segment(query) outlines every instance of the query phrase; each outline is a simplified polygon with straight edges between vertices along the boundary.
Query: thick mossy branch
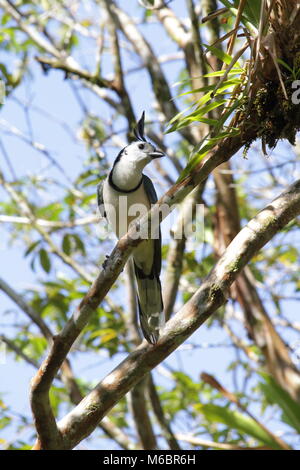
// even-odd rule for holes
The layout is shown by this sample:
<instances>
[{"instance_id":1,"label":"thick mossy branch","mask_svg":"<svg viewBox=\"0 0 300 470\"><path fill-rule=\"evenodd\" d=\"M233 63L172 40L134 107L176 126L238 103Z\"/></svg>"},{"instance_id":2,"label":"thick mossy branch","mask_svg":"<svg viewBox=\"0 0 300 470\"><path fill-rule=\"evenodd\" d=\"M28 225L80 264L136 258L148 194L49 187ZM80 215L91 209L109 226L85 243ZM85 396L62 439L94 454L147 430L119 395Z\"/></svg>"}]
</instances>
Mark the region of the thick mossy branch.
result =
<instances>
[{"instance_id":1,"label":"thick mossy branch","mask_svg":"<svg viewBox=\"0 0 300 470\"><path fill-rule=\"evenodd\" d=\"M299 94L296 89L300 85L296 83L300 78L300 8L294 10L295 6L290 3L293 12L287 21L283 23L281 15L275 15L276 4L270 18L270 28L267 34L262 38L258 53L255 60L252 59L250 78L251 82L250 91L245 104L245 111L242 117L257 129L257 137L261 137L264 145L274 148L280 139L286 139L294 146L296 134L300 129L300 111Z\"/></svg>"},{"instance_id":2,"label":"thick mossy branch","mask_svg":"<svg viewBox=\"0 0 300 470\"><path fill-rule=\"evenodd\" d=\"M255 123L258 127L258 134L270 148L274 148L280 139L287 139L293 145L295 145L296 134L300 129L300 108L299 104L293 103L292 97L296 90L292 86L293 81L292 77L286 77L285 83L285 87L288 97L288 101L285 97L279 82L273 81L269 81L257 91L250 113L253 117Z\"/></svg>"},{"instance_id":3,"label":"thick mossy branch","mask_svg":"<svg viewBox=\"0 0 300 470\"><path fill-rule=\"evenodd\" d=\"M271 203L244 227L230 244L219 261L193 296L167 324L159 341L154 347L144 342L90 392L78 406L62 419L58 426L63 440L61 448L70 449L91 433L98 423L115 404L146 374L170 354L181 344L198 328L222 305L226 302L229 288L237 276L255 254L279 231L300 212L300 181L297 181Z\"/></svg>"}]
</instances>

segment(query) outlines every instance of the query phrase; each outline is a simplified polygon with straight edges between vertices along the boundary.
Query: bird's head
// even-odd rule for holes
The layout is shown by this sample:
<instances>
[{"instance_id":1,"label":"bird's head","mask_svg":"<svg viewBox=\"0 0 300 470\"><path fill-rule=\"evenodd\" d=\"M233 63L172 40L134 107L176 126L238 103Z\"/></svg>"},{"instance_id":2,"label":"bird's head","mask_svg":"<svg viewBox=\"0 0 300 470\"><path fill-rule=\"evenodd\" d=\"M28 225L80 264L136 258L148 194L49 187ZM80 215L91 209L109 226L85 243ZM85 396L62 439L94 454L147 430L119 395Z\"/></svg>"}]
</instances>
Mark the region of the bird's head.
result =
<instances>
[{"instance_id":1,"label":"bird's head","mask_svg":"<svg viewBox=\"0 0 300 470\"><path fill-rule=\"evenodd\" d=\"M134 134L136 138L136 140L123 149L122 156L122 160L128 162L128 164L135 165L142 168L149 163L154 159L164 156L164 153L158 149L156 149L154 145L147 141L144 135L144 127L145 113L143 112L141 117L136 126L134 130Z\"/></svg>"},{"instance_id":2,"label":"bird's head","mask_svg":"<svg viewBox=\"0 0 300 470\"><path fill-rule=\"evenodd\" d=\"M136 164L138 166L144 166L151 162L154 159L164 156L164 153L154 147L151 143L147 142L143 142L137 141L138 142L133 142L126 147L123 151L122 160L132 164Z\"/></svg>"}]
</instances>

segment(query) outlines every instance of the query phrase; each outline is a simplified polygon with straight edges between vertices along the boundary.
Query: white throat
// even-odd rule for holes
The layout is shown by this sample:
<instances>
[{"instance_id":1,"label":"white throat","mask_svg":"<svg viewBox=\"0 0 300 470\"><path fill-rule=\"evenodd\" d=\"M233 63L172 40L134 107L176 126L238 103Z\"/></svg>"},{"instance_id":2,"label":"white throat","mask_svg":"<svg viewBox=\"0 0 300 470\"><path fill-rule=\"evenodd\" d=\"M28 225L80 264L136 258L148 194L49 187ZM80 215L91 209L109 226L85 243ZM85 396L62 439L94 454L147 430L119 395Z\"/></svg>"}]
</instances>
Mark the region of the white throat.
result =
<instances>
[{"instance_id":1,"label":"white throat","mask_svg":"<svg viewBox=\"0 0 300 470\"><path fill-rule=\"evenodd\" d=\"M112 174L112 180L115 185L119 188L125 190L131 190L138 186L140 182L142 177L142 172L145 165L139 165L135 162L132 162L121 158L119 162L116 163L113 169Z\"/></svg>"}]
</instances>

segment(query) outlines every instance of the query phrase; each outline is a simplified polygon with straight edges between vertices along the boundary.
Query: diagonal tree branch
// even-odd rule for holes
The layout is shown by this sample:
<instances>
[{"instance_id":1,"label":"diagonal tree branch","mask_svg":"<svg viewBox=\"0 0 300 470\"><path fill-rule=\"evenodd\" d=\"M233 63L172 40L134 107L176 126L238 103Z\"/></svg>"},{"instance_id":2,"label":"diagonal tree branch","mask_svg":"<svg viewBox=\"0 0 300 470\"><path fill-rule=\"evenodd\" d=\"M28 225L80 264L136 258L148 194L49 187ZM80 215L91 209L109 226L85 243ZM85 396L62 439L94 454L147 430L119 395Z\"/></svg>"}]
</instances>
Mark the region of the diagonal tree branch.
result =
<instances>
[{"instance_id":1,"label":"diagonal tree branch","mask_svg":"<svg viewBox=\"0 0 300 470\"><path fill-rule=\"evenodd\" d=\"M163 433L171 449L175 450L180 448L175 438L170 425L166 419L151 373L146 378L135 386L130 392L130 403L134 418L139 416L139 419L135 419L136 423L136 428L141 431L140 435L141 441L147 443L148 447L143 447L144 449L149 448L155 448L155 435L153 439L150 431L149 418L146 412L146 401L145 393L146 391L154 413L159 423ZM137 321L137 309L136 294L134 286L134 271L132 259L129 259L125 266L126 274L126 280L128 295L128 309L129 313L127 317L127 326L130 341L137 347L142 341ZM139 410L142 410L146 417L142 417ZM135 400L137 396L140 400ZM143 439L144 434L147 439ZM143 395L140 394L142 390Z\"/></svg>"},{"instance_id":2,"label":"diagonal tree branch","mask_svg":"<svg viewBox=\"0 0 300 470\"><path fill-rule=\"evenodd\" d=\"M127 397L129 409L133 418L137 434L139 438L142 449L157 449L157 444L156 439L149 413L147 403L147 397L145 392L149 382L144 378L131 389ZM134 346L138 346L142 340L137 321L137 304L135 287L133 261L129 259L126 264L125 268L126 276L126 284L128 296L128 312L125 319L126 324L126 328L128 332L129 344Z\"/></svg>"},{"instance_id":3,"label":"diagonal tree branch","mask_svg":"<svg viewBox=\"0 0 300 470\"><path fill-rule=\"evenodd\" d=\"M162 406L160 400L160 398L157 392L156 387L151 374L149 374L148 379L148 392L152 407L156 418L159 423L165 438L168 443L171 450L180 450L179 444L173 432L169 422L167 420Z\"/></svg>"},{"instance_id":4,"label":"diagonal tree branch","mask_svg":"<svg viewBox=\"0 0 300 470\"><path fill-rule=\"evenodd\" d=\"M38 363L33 359L23 352L21 348L16 345L15 342L10 339L4 335L0 333L0 341L1 341L6 344L8 348L12 351L16 353L16 355L20 357L24 360L29 364L38 369L39 367Z\"/></svg>"},{"instance_id":5,"label":"diagonal tree branch","mask_svg":"<svg viewBox=\"0 0 300 470\"><path fill-rule=\"evenodd\" d=\"M235 238L199 289L177 314L168 323L157 345L153 347L144 342L101 382L94 389L80 404L61 421L59 428L67 449L77 444L77 439L85 437L93 430L96 424L117 401L148 372L163 360L200 326L219 306L226 302L230 286L238 274L255 254L285 225L300 213L300 181L298 180L247 224Z\"/></svg>"},{"instance_id":6,"label":"diagonal tree branch","mask_svg":"<svg viewBox=\"0 0 300 470\"><path fill-rule=\"evenodd\" d=\"M82 226L89 225L97 223L99 219L99 215L91 215L84 217L73 220L59 221L53 221L45 219L36 218L34 222L42 227L46 227L50 229L59 229L72 228L78 226ZM18 224L27 225L33 224L29 217L16 216L4 215L0 215L0 223Z\"/></svg>"},{"instance_id":7,"label":"diagonal tree branch","mask_svg":"<svg viewBox=\"0 0 300 470\"><path fill-rule=\"evenodd\" d=\"M61 420L57 429L58 441L52 440L51 444L58 446L54 448L69 449L78 444L84 437L88 436L111 408L146 374L170 354L194 332L219 307L226 302L230 286L240 272L254 255L283 227L300 213L300 181L297 181L271 203L244 227L231 243L221 258L198 290L176 315L168 322L158 343L154 346L143 343L87 395L77 407ZM51 371L47 370L48 365L56 352L56 366L60 355L60 349L51 351L33 385L33 411L38 422L40 420L39 411L34 400L45 403L47 408L47 389L51 382ZM37 448L52 448L48 446L47 432L45 438L41 432L39 437L44 440L38 444ZM92 297L88 308L92 309ZM41 423L37 423L39 432Z\"/></svg>"},{"instance_id":8,"label":"diagonal tree branch","mask_svg":"<svg viewBox=\"0 0 300 470\"><path fill-rule=\"evenodd\" d=\"M12 287L7 284L7 282L0 278L0 288L15 304L19 306L22 311L26 313L27 316L31 319L34 324L36 324L42 333L48 341L52 341L53 334L48 326L41 317L30 305L26 303L21 295L15 291Z\"/></svg>"},{"instance_id":9,"label":"diagonal tree branch","mask_svg":"<svg viewBox=\"0 0 300 470\"><path fill-rule=\"evenodd\" d=\"M232 290L234 297L236 297L244 312L247 330L249 334L264 355L268 370L279 384L296 400L300 401L300 374L290 357L288 350L284 342L274 327L272 321L267 312L253 281L253 276L249 267L247 266L236 280ZM240 225L239 210L233 177L228 161L219 168L214 174L217 190L217 226L216 235L218 239L218 253L221 254L230 242L240 230Z\"/></svg>"},{"instance_id":10,"label":"diagonal tree branch","mask_svg":"<svg viewBox=\"0 0 300 470\"><path fill-rule=\"evenodd\" d=\"M204 372L201 375L201 379L206 383L207 383L212 387L216 389L227 399L231 402L235 404L240 410L246 414L265 432L283 449L290 450L290 447L279 437L274 434L248 410L248 408L242 404L236 395L226 389L220 383L217 379L211 375Z\"/></svg>"},{"instance_id":11,"label":"diagonal tree branch","mask_svg":"<svg viewBox=\"0 0 300 470\"><path fill-rule=\"evenodd\" d=\"M41 440L38 445L44 447L61 445L61 437L57 429L54 418L50 420L51 412L49 397L49 389L54 378L74 342L88 322L91 316L110 289L122 270L128 258L136 246L143 241L141 229L149 226L148 222L152 220L153 229L159 220L163 220L167 215L166 211L161 212L161 208L164 204L171 209L176 204L183 200L186 195L190 193L195 186L206 179L213 169L223 162L228 160L248 139L252 139L255 134L253 128L236 137L224 139L209 156L202 161L191 171L189 175L173 186L141 220L138 227L132 227L128 233L120 239L108 260L105 268L101 271L77 309L73 316L67 323L61 333L55 337L53 344L48 356L43 363L39 372L33 380L31 401L33 413L36 420L36 427Z\"/></svg>"},{"instance_id":12,"label":"diagonal tree branch","mask_svg":"<svg viewBox=\"0 0 300 470\"><path fill-rule=\"evenodd\" d=\"M0 5L16 22L22 31L40 48L52 56L51 58L38 58L39 61L44 64L52 67L61 69L68 73L74 74L83 79L91 81L100 87L106 87L115 90L115 86L114 81L107 80L100 77L93 76L86 70L82 68L72 56L66 54L55 46L54 45L54 41L49 40L49 37L45 38L39 31L26 21L19 9L8 0L0 0Z\"/></svg>"},{"instance_id":13,"label":"diagonal tree branch","mask_svg":"<svg viewBox=\"0 0 300 470\"><path fill-rule=\"evenodd\" d=\"M111 56L115 58L115 69L116 75L113 79L109 80L100 76L99 70L92 73L81 67L79 63L70 55L66 55L65 51L57 47L50 37L45 38L36 28L30 25L19 9L7 0L0 0L0 6L8 13L9 13L16 22L21 30L40 48L51 56L39 56L35 58L42 66L46 70L50 68L61 70L65 72L66 76L78 78L89 88L96 94L108 102L112 107L117 108L124 114L128 122L128 129L130 129L135 121L135 118L131 102L124 83L122 66L120 57L119 44L117 35L114 27L113 22L108 22L109 28L113 28L114 32L110 29L111 37L113 38L112 45L113 52ZM110 97L103 93L103 89L113 90L121 100L121 103L115 103ZM108 1L107 12L111 15L109 3Z\"/></svg>"},{"instance_id":14,"label":"diagonal tree branch","mask_svg":"<svg viewBox=\"0 0 300 470\"><path fill-rule=\"evenodd\" d=\"M258 346L264 355L267 369L277 382L283 388L291 395L294 400L300 402L300 373L290 357L288 348L274 326L253 283L253 276L249 267L246 267L244 271L236 281L237 297L240 304L244 310L247 328L251 337Z\"/></svg>"},{"instance_id":15,"label":"diagonal tree branch","mask_svg":"<svg viewBox=\"0 0 300 470\"><path fill-rule=\"evenodd\" d=\"M29 204L26 200L24 196L17 193L17 192L13 187L13 185L6 181L0 171L0 182L16 203L20 210L23 215L30 220L31 224L42 237L48 244L53 253L60 258L63 262L69 266L78 274L84 279L88 282L92 282L92 278L88 272L71 257L58 248L47 231L44 229L42 225L38 223L34 214Z\"/></svg>"},{"instance_id":16,"label":"diagonal tree branch","mask_svg":"<svg viewBox=\"0 0 300 470\"><path fill-rule=\"evenodd\" d=\"M209 441L185 434L176 434L177 439L182 440L180 441L186 442L194 446L198 446L208 448L223 450L272 450L270 447L266 446L248 447L244 447L237 445L225 443L221 443L212 441Z\"/></svg>"},{"instance_id":17,"label":"diagonal tree branch","mask_svg":"<svg viewBox=\"0 0 300 470\"><path fill-rule=\"evenodd\" d=\"M53 335L51 331L47 325L37 312L22 298L22 296L9 286L4 280L0 278L0 289L8 295L20 308L38 327L50 344L52 343ZM61 375L57 376L64 384L70 397L71 402L76 405L83 399L81 392L72 370L70 362L67 358L63 363L61 369ZM119 429L115 425L108 417L105 417L99 425L105 433L119 444L121 448L126 449L133 448L133 445L124 433ZM4 335L0 335L0 340L4 342L8 347L27 362L37 369L39 369L38 363L29 357L12 341Z\"/></svg>"},{"instance_id":18,"label":"diagonal tree branch","mask_svg":"<svg viewBox=\"0 0 300 470\"><path fill-rule=\"evenodd\" d=\"M138 435L141 443L142 449L147 450L153 450L157 449L157 444L155 434L152 425L147 407L146 392L147 382L147 378L144 378L136 384L130 391L129 396L129 405L136 429Z\"/></svg>"},{"instance_id":19,"label":"diagonal tree branch","mask_svg":"<svg viewBox=\"0 0 300 470\"><path fill-rule=\"evenodd\" d=\"M171 231L171 239L168 252L163 287L164 310L166 319L167 321L169 319L173 311L177 296L183 265L183 261L186 243L186 236L183 232L184 223L186 219L186 217L195 206L199 202L205 186L205 181L198 185L184 200L181 205L179 216L174 227Z\"/></svg>"},{"instance_id":20,"label":"diagonal tree branch","mask_svg":"<svg viewBox=\"0 0 300 470\"><path fill-rule=\"evenodd\" d=\"M171 449L175 450L180 448L175 438L170 425L166 419L151 373L146 378L137 384L129 393L130 405L137 430L144 449L152 449L156 448L156 441L155 436L151 430L151 424L146 406L146 391L154 413L159 423L163 433ZM125 266L126 274L126 280L128 296L128 304L127 327L130 342L137 346L142 342L142 340L137 321L137 309L136 294L134 286L134 272L132 259L129 259Z\"/></svg>"},{"instance_id":21,"label":"diagonal tree branch","mask_svg":"<svg viewBox=\"0 0 300 470\"><path fill-rule=\"evenodd\" d=\"M155 11L157 17L165 29L170 38L177 44L184 54L185 60L193 85L194 89L199 88L205 84L206 78L203 77L207 68L202 49L200 33L198 22L198 18L195 12L195 8L193 0L188 0L186 1L191 23L191 27L188 31L187 29L176 15L172 9L165 5Z\"/></svg>"},{"instance_id":22,"label":"diagonal tree branch","mask_svg":"<svg viewBox=\"0 0 300 470\"><path fill-rule=\"evenodd\" d=\"M42 34L41 34L31 25L24 21L22 14L19 10L11 1L7 0L0 0L0 5L16 22L19 26L21 30L25 33L37 44L43 49L50 54L59 59L61 55L57 48L53 46L53 43L47 39L44 38Z\"/></svg>"},{"instance_id":23,"label":"diagonal tree branch","mask_svg":"<svg viewBox=\"0 0 300 470\"><path fill-rule=\"evenodd\" d=\"M123 33L131 44L138 56L142 59L152 82L154 94L161 111L167 120L173 119L171 118L179 112L172 97L168 83L161 66L150 44L142 34L128 14L112 1L105 0L106 3L110 5L110 10L113 16L114 22ZM195 140L188 128L180 129L180 133L190 142L195 143Z\"/></svg>"},{"instance_id":24,"label":"diagonal tree branch","mask_svg":"<svg viewBox=\"0 0 300 470\"><path fill-rule=\"evenodd\" d=\"M114 81L116 82L118 93L123 105L128 124L128 131L127 136L130 141L130 132L133 125L135 121L135 117L131 101L125 85L124 74L121 57L121 54L117 29L113 20L113 14L111 8L110 2L105 0L101 0L101 4L102 3L107 13L108 19L107 26L109 33L111 41L111 45L112 59L114 63L114 70L115 76Z\"/></svg>"}]
</instances>

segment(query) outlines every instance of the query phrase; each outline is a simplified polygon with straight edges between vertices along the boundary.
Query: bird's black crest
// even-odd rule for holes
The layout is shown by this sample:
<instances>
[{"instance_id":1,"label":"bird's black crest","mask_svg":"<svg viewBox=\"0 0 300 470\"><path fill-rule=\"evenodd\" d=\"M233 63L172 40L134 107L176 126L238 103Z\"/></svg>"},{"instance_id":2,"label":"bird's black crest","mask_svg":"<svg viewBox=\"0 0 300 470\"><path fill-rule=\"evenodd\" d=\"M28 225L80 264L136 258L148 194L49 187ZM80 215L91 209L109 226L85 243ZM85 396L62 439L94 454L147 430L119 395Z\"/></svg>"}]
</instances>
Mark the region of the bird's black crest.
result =
<instances>
[{"instance_id":1,"label":"bird's black crest","mask_svg":"<svg viewBox=\"0 0 300 470\"><path fill-rule=\"evenodd\" d=\"M142 115L135 128L134 129L134 134L137 139L138 140L146 142L146 140L144 136L144 129L145 115L145 111L143 111Z\"/></svg>"}]
</instances>

